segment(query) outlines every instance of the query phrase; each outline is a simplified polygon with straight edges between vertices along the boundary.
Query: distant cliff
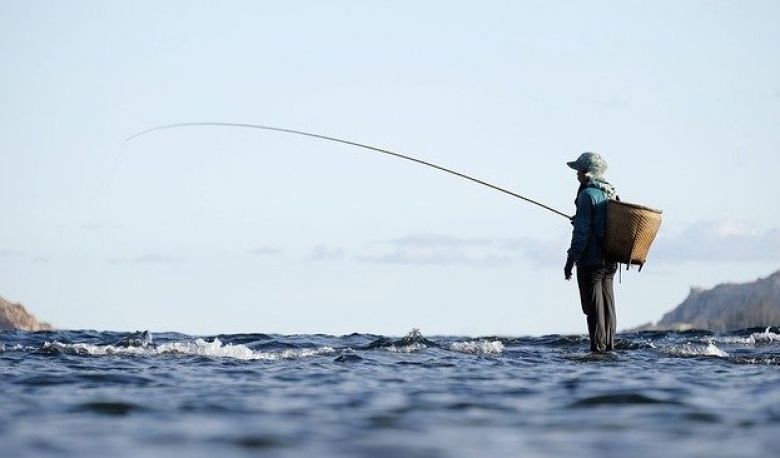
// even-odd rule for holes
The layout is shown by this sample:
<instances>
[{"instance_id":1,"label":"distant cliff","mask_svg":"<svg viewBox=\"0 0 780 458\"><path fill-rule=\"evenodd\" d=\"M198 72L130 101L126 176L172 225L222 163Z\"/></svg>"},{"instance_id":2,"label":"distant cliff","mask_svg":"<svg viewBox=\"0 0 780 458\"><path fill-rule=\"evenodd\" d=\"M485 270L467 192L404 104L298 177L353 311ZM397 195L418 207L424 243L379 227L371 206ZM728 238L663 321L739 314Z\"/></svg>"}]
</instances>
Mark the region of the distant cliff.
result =
<instances>
[{"instance_id":1,"label":"distant cliff","mask_svg":"<svg viewBox=\"0 0 780 458\"><path fill-rule=\"evenodd\" d=\"M25 330L30 331L49 330L53 327L48 323L40 322L20 304L10 303L0 296L0 330Z\"/></svg>"},{"instance_id":2,"label":"distant cliff","mask_svg":"<svg viewBox=\"0 0 780 458\"><path fill-rule=\"evenodd\" d=\"M780 325L780 270L767 277L748 283L718 285L711 289L692 288L688 297L673 310L664 315L657 324L644 326L640 329L680 329L693 328L720 331Z\"/></svg>"}]
</instances>

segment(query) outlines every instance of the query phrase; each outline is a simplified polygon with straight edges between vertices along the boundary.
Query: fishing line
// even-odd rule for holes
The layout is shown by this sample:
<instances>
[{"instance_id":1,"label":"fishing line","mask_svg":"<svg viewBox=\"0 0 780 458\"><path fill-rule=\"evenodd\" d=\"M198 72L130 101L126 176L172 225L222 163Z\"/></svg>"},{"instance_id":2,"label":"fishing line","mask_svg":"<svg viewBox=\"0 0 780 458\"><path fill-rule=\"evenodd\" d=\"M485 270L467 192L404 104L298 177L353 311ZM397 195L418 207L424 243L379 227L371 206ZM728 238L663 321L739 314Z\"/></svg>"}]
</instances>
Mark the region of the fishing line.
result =
<instances>
[{"instance_id":1,"label":"fishing line","mask_svg":"<svg viewBox=\"0 0 780 458\"><path fill-rule=\"evenodd\" d=\"M177 123L158 126L134 134L125 139L125 143L143 135L159 130L186 127L200 127L204 126L227 127L259 129L299 135L346 144L374 151L427 166L471 181L520 199L562 216L570 221L571 216L539 202L482 180L433 163L410 156L384 149L352 141L314 133L291 129L252 124L213 122L194 122L192 123Z\"/></svg>"}]
</instances>

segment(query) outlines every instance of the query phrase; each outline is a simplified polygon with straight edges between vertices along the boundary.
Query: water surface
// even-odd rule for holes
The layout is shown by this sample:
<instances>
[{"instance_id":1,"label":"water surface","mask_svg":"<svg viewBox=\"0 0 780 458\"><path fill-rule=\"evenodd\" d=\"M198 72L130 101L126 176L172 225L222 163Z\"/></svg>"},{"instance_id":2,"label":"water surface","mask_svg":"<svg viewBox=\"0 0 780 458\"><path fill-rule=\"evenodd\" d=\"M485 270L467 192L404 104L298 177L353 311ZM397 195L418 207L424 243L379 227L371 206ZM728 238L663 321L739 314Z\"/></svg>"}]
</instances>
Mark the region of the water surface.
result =
<instances>
[{"instance_id":1,"label":"water surface","mask_svg":"<svg viewBox=\"0 0 780 458\"><path fill-rule=\"evenodd\" d=\"M539 337L427 337L414 330L402 339L361 333L342 336L242 334L193 337L176 333L119 333L90 331L0 332L0 456L165 456L180 457L233 456L328 456L427 457L532 456L654 457L659 455L725 457L774 456L780 445L780 330L771 327L718 335L703 331L677 333L651 332L619 334L618 351L604 356L589 355L587 337L555 335Z\"/></svg>"}]
</instances>

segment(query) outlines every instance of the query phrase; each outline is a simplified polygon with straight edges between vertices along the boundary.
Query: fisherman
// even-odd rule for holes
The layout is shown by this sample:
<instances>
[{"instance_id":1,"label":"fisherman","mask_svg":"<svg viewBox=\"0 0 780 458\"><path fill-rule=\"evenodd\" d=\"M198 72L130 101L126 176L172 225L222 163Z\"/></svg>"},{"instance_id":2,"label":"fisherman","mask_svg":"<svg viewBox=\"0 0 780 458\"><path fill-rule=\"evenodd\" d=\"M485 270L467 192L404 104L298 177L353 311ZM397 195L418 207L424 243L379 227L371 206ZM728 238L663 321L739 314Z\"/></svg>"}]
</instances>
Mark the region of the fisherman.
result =
<instances>
[{"instance_id":1,"label":"fisherman","mask_svg":"<svg viewBox=\"0 0 780 458\"><path fill-rule=\"evenodd\" d=\"M608 261L604 256L604 240L606 216L606 208L608 200L617 198L615 188L602 177L608 165L598 153L584 152L575 161L567 162L568 166L577 171L577 178L580 184L575 201L577 214L572 218L573 229L571 242L564 270L565 280L571 280L573 266L577 265L577 281L580 294L582 311L587 317L591 351L600 353L614 349L614 337L616 330L616 319L613 280L617 267L617 263Z\"/></svg>"}]
</instances>

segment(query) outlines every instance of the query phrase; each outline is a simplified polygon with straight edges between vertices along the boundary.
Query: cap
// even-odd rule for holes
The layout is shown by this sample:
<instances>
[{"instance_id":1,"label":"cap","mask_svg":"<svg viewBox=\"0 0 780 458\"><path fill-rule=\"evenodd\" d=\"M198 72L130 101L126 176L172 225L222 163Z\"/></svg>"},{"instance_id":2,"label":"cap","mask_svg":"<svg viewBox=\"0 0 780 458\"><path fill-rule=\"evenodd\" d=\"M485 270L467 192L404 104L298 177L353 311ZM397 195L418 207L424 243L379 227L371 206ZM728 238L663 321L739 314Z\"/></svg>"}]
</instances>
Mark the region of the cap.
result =
<instances>
[{"instance_id":1,"label":"cap","mask_svg":"<svg viewBox=\"0 0 780 458\"><path fill-rule=\"evenodd\" d=\"M599 154L592 152L584 152L574 161L567 162L567 165L572 169L584 172L589 172L597 176L602 175L607 169L607 163Z\"/></svg>"}]
</instances>

